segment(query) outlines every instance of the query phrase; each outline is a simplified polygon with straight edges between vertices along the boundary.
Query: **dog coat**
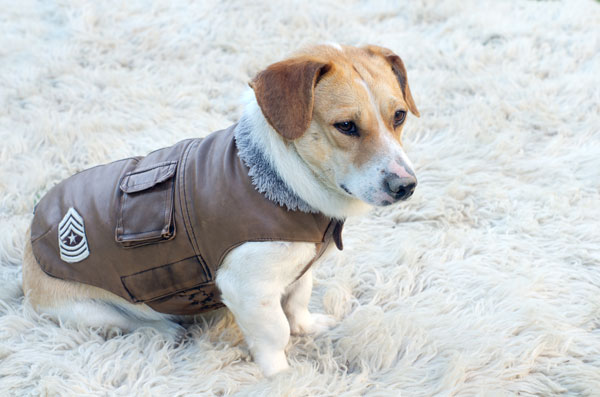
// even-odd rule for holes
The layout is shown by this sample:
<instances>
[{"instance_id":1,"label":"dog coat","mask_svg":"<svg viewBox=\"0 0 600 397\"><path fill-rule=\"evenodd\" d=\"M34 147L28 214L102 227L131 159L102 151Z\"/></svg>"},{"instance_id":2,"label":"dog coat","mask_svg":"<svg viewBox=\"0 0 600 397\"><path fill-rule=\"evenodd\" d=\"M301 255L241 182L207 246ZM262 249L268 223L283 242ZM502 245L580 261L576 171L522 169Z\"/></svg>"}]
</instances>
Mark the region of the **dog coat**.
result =
<instances>
[{"instance_id":1,"label":"dog coat","mask_svg":"<svg viewBox=\"0 0 600 397\"><path fill-rule=\"evenodd\" d=\"M342 250L341 233L343 223L318 213L292 211L269 200L254 188L245 163L239 158L234 135L235 126L213 133L205 138L184 140L170 147L155 151L144 157L134 157L91 168L70 177L52 188L36 206L31 232L33 253L43 271L51 276L96 286L109 291L133 303L145 303L156 311L172 314L193 314L223 306L215 282L216 273L228 251L246 242L265 241L308 242L317 244L317 254L302 273L322 254L332 240Z\"/></svg>"}]
</instances>

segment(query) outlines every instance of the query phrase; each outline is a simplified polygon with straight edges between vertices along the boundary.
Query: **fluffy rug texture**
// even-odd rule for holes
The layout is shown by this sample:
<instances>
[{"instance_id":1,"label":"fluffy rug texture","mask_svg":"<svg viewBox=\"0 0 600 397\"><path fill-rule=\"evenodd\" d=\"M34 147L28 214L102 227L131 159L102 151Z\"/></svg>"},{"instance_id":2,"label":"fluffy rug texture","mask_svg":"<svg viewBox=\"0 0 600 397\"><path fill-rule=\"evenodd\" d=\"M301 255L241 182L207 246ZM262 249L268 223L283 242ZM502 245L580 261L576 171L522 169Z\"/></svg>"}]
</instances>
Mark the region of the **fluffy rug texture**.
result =
<instances>
[{"instance_id":1,"label":"fluffy rug texture","mask_svg":"<svg viewBox=\"0 0 600 397\"><path fill-rule=\"evenodd\" d=\"M600 4L592 1L405 1L256 1L70 2L4 1L0 8L0 396L190 396L217 395L312 396L505 396L600 396ZM57 182L84 168L163 147L185 138L201 136L235 122L241 114L241 97L253 74L302 45L329 41L355 45L373 43L391 48L403 58L421 118L410 116L405 131L405 149L414 162L420 183L411 201L346 222L344 251L316 269L311 309L334 315L339 323L330 331L318 337L293 337L287 349L292 370L269 379L260 374L231 315L225 309L197 319L185 344L176 347L155 329L145 328L131 334L60 324L31 310L21 290L21 257L34 203Z\"/></svg>"}]
</instances>

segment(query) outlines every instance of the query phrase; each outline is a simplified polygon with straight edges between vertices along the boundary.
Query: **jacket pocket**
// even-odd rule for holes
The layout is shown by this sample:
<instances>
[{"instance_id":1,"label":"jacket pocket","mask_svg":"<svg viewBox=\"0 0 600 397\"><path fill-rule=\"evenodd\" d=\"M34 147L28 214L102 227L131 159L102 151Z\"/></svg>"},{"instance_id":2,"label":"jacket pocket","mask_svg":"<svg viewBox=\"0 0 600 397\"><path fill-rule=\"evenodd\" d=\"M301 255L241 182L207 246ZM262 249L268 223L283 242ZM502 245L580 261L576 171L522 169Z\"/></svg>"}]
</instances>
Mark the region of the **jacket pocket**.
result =
<instances>
[{"instance_id":1,"label":"jacket pocket","mask_svg":"<svg viewBox=\"0 0 600 397\"><path fill-rule=\"evenodd\" d=\"M197 257L191 257L181 261L161 266L130 275L125 276L121 276L122 284L132 297L135 302L146 302L165 297L206 283L210 281Z\"/></svg>"},{"instance_id":2,"label":"jacket pocket","mask_svg":"<svg viewBox=\"0 0 600 397\"><path fill-rule=\"evenodd\" d=\"M173 216L174 177L177 167L177 161L165 161L141 169L137 168L125 174L119 186L121 195L115 238L123 247L128 248L170 240L175 237L175 227Z\"/></svg>"}]
</instances>

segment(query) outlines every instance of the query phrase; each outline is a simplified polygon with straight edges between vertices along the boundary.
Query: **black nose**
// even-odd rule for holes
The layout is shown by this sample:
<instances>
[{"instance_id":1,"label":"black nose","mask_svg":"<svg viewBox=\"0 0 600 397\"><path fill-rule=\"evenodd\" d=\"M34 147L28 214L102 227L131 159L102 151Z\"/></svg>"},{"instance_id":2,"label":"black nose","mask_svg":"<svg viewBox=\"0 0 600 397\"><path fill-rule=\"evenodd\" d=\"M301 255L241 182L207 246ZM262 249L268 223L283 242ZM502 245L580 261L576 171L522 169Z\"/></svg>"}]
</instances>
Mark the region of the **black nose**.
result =
<instances>
[{"instance_id":1,"label":"black nose","mask_svg":"<svg viewBox=\"0 0 600 397\"><path fill-rule=\"evenodd\" d=\"M413 193L415 189L417 183L415 178L401 177L396 174L390 173L385 177L384 182L385 191L397 200L405 200L409 198Z\"/></svg>"}]
</instances>

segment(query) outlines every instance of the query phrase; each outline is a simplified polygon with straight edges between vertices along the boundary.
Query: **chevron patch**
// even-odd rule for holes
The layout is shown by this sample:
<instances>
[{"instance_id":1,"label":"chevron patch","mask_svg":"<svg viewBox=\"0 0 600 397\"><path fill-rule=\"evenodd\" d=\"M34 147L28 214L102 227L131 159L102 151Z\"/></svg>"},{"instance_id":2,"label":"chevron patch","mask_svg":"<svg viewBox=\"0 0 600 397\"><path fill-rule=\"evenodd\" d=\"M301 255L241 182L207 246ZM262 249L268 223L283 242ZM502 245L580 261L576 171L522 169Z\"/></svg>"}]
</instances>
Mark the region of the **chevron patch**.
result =
<instances>
[{"instance_id":1,"label":"chevron patch","mask_svg":"<svg viewBox=\"0 0 600 397\"><path fill-rule=\"evenodd\" d=\"M71 206L59 224L58 233L58 239L60 255L61 259L66 262L72 263L81 261L89 256L89 250L85 232L84 221L80 214Z\"/></svg>"}]
</instances>

